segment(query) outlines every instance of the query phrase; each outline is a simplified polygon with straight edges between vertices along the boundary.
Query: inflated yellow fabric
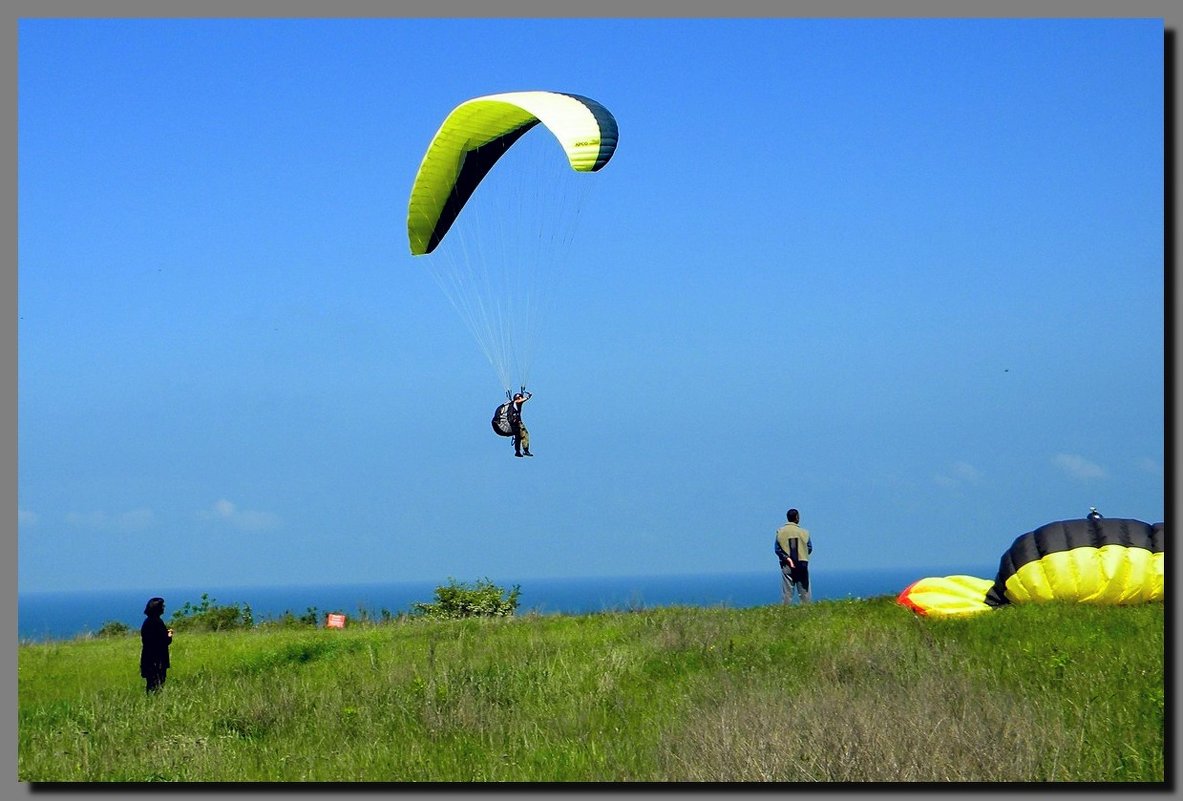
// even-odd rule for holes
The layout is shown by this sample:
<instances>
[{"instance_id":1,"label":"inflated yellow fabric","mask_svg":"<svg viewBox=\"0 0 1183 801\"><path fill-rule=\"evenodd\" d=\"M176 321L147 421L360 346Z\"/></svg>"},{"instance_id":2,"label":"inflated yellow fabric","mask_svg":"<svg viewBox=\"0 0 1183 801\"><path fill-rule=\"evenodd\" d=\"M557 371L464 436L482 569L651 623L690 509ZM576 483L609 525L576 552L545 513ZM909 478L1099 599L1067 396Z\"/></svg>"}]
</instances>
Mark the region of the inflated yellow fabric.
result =
<instances>
[{"instance_id":1,"label":"inflated yellow fabric","mask_svg":"<svg viewBox=\"0 0 1183 801\"><path fill-rule=\"evenodd\" d=\"M1145 549L1113 544L1100 547L1079 547L1066 551L1048 554L1017 569L1005 582L1007 597L1013 602L1040 602L1063 600L1108 604L1139 603L1162 599L1164 590L1163 553L1152 553Z\"/></svg>"},{"instance_id":2,"label":"inflated yellow fabric","mask_svg":"<svg viewBox=\"0 0 1183 801\"><path fill-rule=\"evenodd\" d=\"M993 584L993 580L964 575L955 575L943 577L930 577L921 579L909 586L897 597L897 602L921 614L935 616L950 616L972 614L992 610L985 600L986 594Z\"/></svg>"}]
</instances>

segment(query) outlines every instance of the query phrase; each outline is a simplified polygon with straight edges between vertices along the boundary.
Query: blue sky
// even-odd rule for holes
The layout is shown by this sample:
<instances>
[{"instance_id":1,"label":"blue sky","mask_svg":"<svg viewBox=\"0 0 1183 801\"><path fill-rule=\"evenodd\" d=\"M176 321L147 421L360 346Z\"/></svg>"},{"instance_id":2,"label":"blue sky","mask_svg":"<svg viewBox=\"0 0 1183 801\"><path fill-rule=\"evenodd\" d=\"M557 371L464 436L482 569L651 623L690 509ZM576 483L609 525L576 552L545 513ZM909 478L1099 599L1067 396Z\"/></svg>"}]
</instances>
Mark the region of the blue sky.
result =
<instances>
[{"instance_id":1,"label":"blue sky","mask_svg":"<svg viewBox=\"0 0 1183 801\"><path fill-rule=\"evenodd\" d=\"M1153 20L23 20L19 23L18 376L19 585L23 591L685 573L775 570L771 535L793 505L815 537L814 572L914 565L961 572L992 564L1016 536L1046 522L1100 511L1154 522L1164 518L1163 23ZM527 88L586 94L610 108L620 125L620 146L588 197L530 378L535 396L525 410L537 458L517 460L487 422L503 391L490 365L406 241L406 199L425 146L449 109L469 97Z\"/></svg>"}]
</instances>

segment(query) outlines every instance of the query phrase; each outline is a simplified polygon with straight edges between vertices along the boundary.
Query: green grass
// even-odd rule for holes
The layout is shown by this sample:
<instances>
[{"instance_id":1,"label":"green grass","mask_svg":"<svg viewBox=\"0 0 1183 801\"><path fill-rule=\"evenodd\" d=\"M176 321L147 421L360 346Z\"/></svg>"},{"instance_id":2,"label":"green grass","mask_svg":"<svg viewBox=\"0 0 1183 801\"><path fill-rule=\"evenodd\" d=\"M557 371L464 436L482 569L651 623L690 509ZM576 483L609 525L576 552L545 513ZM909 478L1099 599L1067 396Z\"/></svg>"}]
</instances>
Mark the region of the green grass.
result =
<instances>
[{"instance_id":1,"label":"green grass","mask_svg":"<svg viewBox=\"0 0 1183 801\"><path fill-rule=\"evenodd\" d=\"M1164 782L1164 607L1103 607L1079 604L1018 605L960 621L917 618L887 598L737 610L676 607L582 615L440 621L405 619L339 630L262 628L225 632L178 632L167 683L160 695L146 698L138 670L138 635L19 646L19 777L21 781L378 781L421 782L820 781L824 782L985 781Z\"/></svg>"}]
</instances>

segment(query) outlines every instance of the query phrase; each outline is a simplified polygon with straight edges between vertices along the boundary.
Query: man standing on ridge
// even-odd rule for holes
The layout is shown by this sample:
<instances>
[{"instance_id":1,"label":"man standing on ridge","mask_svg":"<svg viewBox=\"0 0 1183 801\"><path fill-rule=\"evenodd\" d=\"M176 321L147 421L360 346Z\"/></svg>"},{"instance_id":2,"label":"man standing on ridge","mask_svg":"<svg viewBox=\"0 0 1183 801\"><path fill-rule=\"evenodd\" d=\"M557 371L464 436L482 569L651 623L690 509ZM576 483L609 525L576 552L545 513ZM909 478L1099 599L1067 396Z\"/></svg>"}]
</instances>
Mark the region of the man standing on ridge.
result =
<instances>
[{"instance_id":1,"label":"man standing on ridge","mask_svg":"<svg viewBox=\"0 0 1183 801\"><path fill-rule=\"evenodd\" d=\"M809 603L811 599L808 569L808 560L813 548L808 530L799 525L799 511L792 507L786 514L787 523L777 530L774 545L774 549L779 559L782 576L782 604L792 604L794 590L800 603Z\"/></svg>"}]
</instances>

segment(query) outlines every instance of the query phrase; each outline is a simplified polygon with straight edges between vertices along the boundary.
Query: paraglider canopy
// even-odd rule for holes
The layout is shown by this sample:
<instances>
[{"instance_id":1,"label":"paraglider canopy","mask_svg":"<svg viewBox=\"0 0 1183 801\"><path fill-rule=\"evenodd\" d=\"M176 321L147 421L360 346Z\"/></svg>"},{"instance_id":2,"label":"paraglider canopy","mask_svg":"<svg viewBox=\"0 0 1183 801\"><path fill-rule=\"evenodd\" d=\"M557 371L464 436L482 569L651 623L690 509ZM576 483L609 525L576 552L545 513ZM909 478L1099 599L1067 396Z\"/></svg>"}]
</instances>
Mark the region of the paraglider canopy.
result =
<instances>
[{"instance_id":1,"label":"paraglider canopy","mask_svg":"<svg viewBox=\"0 0 1183 801\"><path fill-rule=\"evenodd\" d=\"M568 251L588 187L597 183L582 176L602 170L616 151L619 128L607 108L585 96L548 91L523 91L488 95L465 101L449 112L427 147L411 188L407 214L408 245L413 256L430 256L422 261L465 323L507 392L514 383L526 384L560 272L568 260Z\"/></svg>"},{"instance_id":2,"label":"paraglider canopy","mask_svg":"<svg viewBox=\"0 0 1183 801\"><path fill-rule=\"evenodd\" d=\"M1017 538L1003 555L995 581L985 600L994 607L1013 602L1064 600L1117 604L1161 600L1163 596L1163 524L1152 525L1138 520L1091 516L1083 520L1059 521L1042 526Z\"/></svg>"},{"instance_id":3,"label":"paraglider canopy","mask_svg":"<svg viewBox=\"0 0 1183 801\"><path fill-rule=\"evenodd\" d=\"M614 117L601 105L587 97L544 91L530 91L488 95L467 101L456 107L446 118L430 144L421 164L412 189L408 213L408 235L412 255L430 254L444 237L477 187L497 161L522 135L540 123L546 126L560 143L573 170L580 172L596 172L610 160L616 148L618 131Z\"/></svg>"},{"instance_id":4,"label":"paraglider canopy","mask_svg":"<svg viewBox=\"0 0 1183 801\"><path fill-rule=\"evenodd\" d=\"M1164 598L1165 525L1161 522L1152 525L1135 519L1103 518L1094 508L1087 518L1050 523L1019 536L1002 556L994 581L966 576L931 577L918 580L903 590L896 601L922 615L948 616L982 612L1013 603L1064 601L1103 604L1127 604L1160 601Z\"/></svg>"}]
</instances>

